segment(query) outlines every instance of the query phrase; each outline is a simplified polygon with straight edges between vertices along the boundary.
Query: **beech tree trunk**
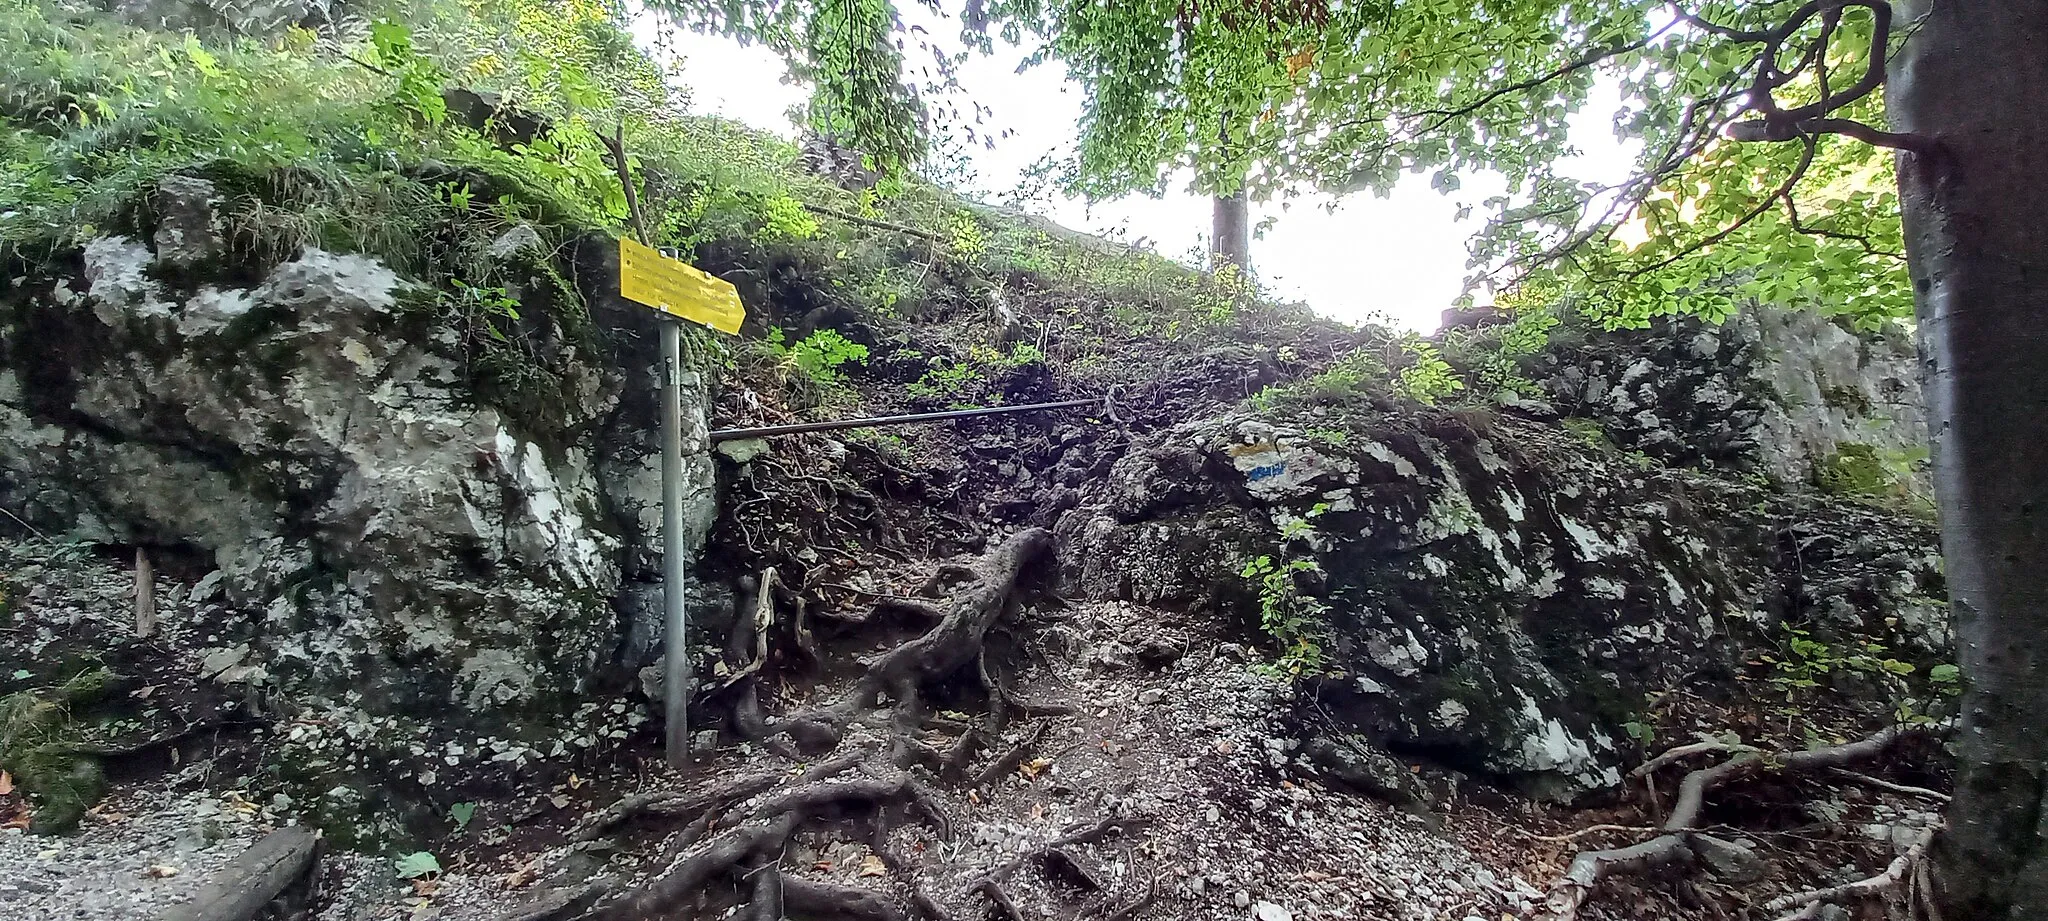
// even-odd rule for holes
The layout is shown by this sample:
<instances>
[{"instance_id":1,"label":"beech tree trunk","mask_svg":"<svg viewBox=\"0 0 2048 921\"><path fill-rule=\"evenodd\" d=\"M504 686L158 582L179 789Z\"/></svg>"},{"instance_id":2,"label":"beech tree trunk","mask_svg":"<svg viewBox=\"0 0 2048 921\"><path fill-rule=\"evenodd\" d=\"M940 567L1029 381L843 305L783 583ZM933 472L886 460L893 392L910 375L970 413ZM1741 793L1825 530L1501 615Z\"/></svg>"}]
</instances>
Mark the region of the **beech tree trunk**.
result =
<instances>
[{"instance_id":1,"label":"beech tree trunk","mask_svg":"<svg viewBox=\"0 0 2048 921\"><path fill-rule=\"evenodd\" d=\"M2048 918L2048 632L2048 4L2038 0L1906 0L1897 21L1905 39L1888 80L1888 109L1896 130L1936 139L1944 149L1934 156L1902 155L1899 170L1908 255L1914 289L1948 586L1966 689L1956 742L1960 768L1945 835L1933 853L1945 918L1993 921Z\"/></svg>"},{"instance_id":2,"label":"beech tree trunk","mask_svg":"<svg viewBox=\"0 0 2048 921\"><path fill-rule=\"evenodd\" d=\"M1210 255L1212 269L1227 263L1235 265L1241 270L1249 270L1249 246L1250 240L1247 197L1241 189L1233 195L1216 195L1212 197L1213 218Z\"/></svg>"}]
</instances>

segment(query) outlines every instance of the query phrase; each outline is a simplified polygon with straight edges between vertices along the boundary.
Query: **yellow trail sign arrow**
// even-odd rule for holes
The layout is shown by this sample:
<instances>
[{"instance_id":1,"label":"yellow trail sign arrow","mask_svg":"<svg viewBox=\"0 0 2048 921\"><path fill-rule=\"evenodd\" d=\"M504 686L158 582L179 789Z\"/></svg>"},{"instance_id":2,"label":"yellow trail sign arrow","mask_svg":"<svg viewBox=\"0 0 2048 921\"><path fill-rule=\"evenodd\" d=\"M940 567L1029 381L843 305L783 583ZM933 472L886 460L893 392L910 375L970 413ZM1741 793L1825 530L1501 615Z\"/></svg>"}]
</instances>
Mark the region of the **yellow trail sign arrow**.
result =
<instances>
[{"instance_id":1,"label":"yellow trail sign arrow","mask_svg":"<svg viewBox=\"0 0 2048 921\"><path fill-rule=\"evenodd\" d=\"M744 318L744 308L733 285L682 262L667 257L651 248L627 239L620 239L620 294L626 298L680 318L697 322L726 333L737 333Z\"/></svg>"}]
</instances>

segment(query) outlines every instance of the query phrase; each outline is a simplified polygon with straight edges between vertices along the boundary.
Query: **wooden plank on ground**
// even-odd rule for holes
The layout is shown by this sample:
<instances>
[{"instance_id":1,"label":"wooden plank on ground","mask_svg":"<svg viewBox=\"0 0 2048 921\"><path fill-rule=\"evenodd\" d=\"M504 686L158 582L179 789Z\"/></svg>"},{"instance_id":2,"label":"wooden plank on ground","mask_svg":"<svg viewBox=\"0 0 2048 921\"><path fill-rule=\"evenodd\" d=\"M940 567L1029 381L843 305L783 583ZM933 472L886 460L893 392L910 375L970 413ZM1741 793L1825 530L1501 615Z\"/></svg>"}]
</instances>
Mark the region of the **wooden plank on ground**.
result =
<instances>
[{"instance_id":1,"label":"wooden plank on ground","mask_svg":"<svg viewBox=\"0 0 2048 921\"><path fill-rule=\"evenodd\" d=\"M271 833L246 850L219 873L189 901L170 910L163 921L249 921L269 903L309 872L317 855L318 837L311 829L293 825Z\"/></svg>"}]
</instances>

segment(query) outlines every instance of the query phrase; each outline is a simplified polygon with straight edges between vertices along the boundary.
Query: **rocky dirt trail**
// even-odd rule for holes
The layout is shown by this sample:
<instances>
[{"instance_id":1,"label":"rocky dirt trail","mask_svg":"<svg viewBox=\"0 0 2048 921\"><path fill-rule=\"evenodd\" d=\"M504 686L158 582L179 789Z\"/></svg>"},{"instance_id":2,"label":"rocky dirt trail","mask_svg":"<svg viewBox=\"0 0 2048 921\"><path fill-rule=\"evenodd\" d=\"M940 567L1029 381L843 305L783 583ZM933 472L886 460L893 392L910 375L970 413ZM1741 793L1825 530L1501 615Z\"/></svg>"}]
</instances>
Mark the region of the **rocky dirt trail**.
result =
<instances>
[{"instance_id":1,"label":"rocky dirt trail","mask_svg":"<svg viewBox=\"0 0 2048 921\"><path fill-rule=\"evenodd\" d=\"M1027 712L968 765L972 782L932 788L949 833L914 822L893 828L883 840L903 864L892 868L868 842L821 827L790 835L782 855L786 884L871 892L890 903L924 892L953 917L978 917L989 906L979 881L996 875L1006 900L1022 917L1493 919L1536 893L1527 881L1489 866L1415 816L1312 780L1279 716L1288 710L1289 684L1256 673L1259 656L1195 619L1128 603L1049 603L1016 626L1035 632L1040 649L1016 675L1014 692ZM267 733L292 731L290 720L249 728L131 786L125 784L85 815L73 837L43 837L16 826L0 833L0 899L12 919L152 919L185 900L267 831L295 821L290 797L247 790L230 767L256 753ZM689 816L643 817L610 834L567 842L610 802L573 790L569 802L540 823L552 833L521 826L522 841L556 839L553 847L469 846L457 835L441 848L445 871L414 882L400 881L386 856L331 851L321 859L317 918L339 921L397 918L495 919L554 887L575 887L601 865L623 885L665 870ZM64 647L58 636L120 631L130 608L128 574L108 560L13 547L16 557L40 559L42 585L18 607L53 652ZM608 779L619 798L692 792L742 776L775 779L777 756L745 746L707 753L700 767L679 777L656 769ZM206 635L183 625L202 615L187 586L166 578L161 645L177 650ZM203 686L201 656L188 655L189 671L152 678L185 690ZM858 737L863 727L840 745L858 751L887 739ZM766 793L733 803L741 816ZM820 761L780 761L796 772ZM967 715L941 710L940 724Z\"/></svg>"}]
</instances>

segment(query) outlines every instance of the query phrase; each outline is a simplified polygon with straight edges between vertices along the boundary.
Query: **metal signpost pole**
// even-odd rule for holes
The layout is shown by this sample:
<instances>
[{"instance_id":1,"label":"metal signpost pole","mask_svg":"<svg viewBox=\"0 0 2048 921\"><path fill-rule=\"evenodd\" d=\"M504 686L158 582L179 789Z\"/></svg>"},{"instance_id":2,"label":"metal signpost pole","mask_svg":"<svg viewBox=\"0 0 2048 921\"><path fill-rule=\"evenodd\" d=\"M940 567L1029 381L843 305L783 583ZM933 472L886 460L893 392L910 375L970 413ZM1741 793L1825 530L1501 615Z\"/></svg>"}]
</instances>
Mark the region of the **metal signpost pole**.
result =
<instances>
[{"instance_id":1,"label":"metal signpost pole","mask_svg":"<svg viewBox=\"0 0 2048 921\"><path fill-rule=\"evenodd\" d=\"M680 385L681 369L680 322L665 318L660 322L664 375L661 388L662 490L662 530L665 631L663 685L666 726L666 761L673 767L682 767L690 760L690 741L687 714L690 665L687 643L686 565L682 517L683 460Z\"/></svg>"}]
</instances>

